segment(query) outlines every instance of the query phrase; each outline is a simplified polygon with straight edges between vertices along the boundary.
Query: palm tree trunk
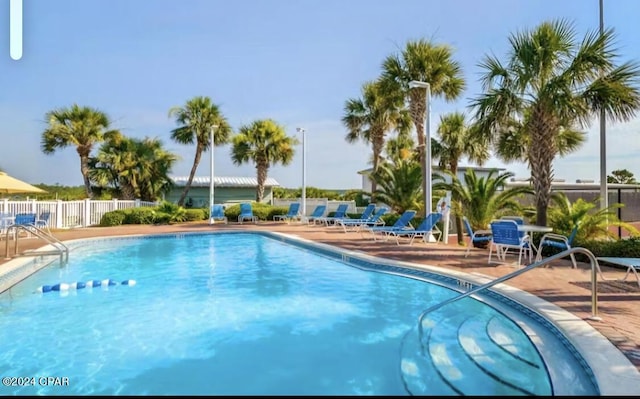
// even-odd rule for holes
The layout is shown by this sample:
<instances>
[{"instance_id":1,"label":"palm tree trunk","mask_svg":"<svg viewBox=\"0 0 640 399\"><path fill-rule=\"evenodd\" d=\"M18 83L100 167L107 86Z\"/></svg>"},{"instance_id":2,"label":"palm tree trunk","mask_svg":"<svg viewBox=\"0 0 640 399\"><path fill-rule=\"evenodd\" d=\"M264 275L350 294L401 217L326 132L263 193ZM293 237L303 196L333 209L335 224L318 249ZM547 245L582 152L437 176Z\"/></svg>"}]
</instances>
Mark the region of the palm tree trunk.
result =
<instances>
[{"instance_id":1,"label":"palm tree trunk","mask_svg":"<svg viewBox=\"0 0 640 399\"><path fill-rule=\"evenodd\" d=\"M422 90L412 89L410 96L410 111L411 117L415 126L418 140L418 145L420 156L420 162L422 173L422 188L426 187L427 183L427 174L428 172L425 167L426 147L424 129L425 124L426 102L426 93ZM428 209L430 204L425 203L424 208L423 217L427 216Z\"/></svg>"},{"instance_id":2,"label":"palm tree trunk","mask_svg":"<svg viewBox=\"0 0 640 399\"><path fill-rule=\"evenodd\" d=\"M121 183L120 186L120 192L123 200L134 200L135 198L135 191L133 187L130 184L126 183Z\"/></svg>"},{"instance_id":3,"label":"palm tree trunk","mask_svg":"<svg viewBox=\"0 0 640 399\"><path fill-rule=\"evenodd\" d=\"M374 132L372 139L373 165L373 169L372 173L374 176L377 171L381 153L384 145L384 132ZM375 179L371 179L371 202L376 202L375 195L377 188L377 183Z\"/></svg>"},{"instance_id":4,"label":"palm tree trunk","mask_svg":"<svg viewBox=\"0 0 640 399\"><path fill-rule=\"evenodd\" d=\"M552 166L553 160L557 152L554 139L557 131L557 123L546 115L542 109L538 106L534 111L530 121L531 142L537 144L529 146L529 154L528 154L530 170L535 193L536 215L536 224L540 226L546 226L547 222L547 211L551 196L551 186L553 178L553 170Z\"/></svg>"},{"instance_id":5,"label":"palm tree trunk","mask_svg":"<svg viewBox=\"0 0 640 399\"><path fill-rule=\"evenodd\" d=\"M256 166L257 172L257 183L256 202L261 203L264 195L264 184L267 178L268 166L261 162L258 162Z\"/></svg>"},{"instance_id":6,"label":"palm tree trunk","mask_svg":"<svg viewBox=\"0 0 640 399\"><path fill-rule=\"evenodd\" d=\"M463 245L464 243L463 225L462 220L462 215L456 214L454 215L455 219L457 239L459 245ZM453 161L450 165L450 169L453 175L457 178L458 170L457 166L458 162L457 159L454 164ZM456 195L452 191L451 196L452 201L458 199Z\"/></svg>"},{"instance_id":7,"label":"palm tree trunk","mask_svg":"<svg viewBox=\"0 0 640 399\"><path fill-rule=\"evenodd\" d=\"M201 156L203 149L199 144L196 149L195 157L194 158L194 162L192 166L188 180L185 185L185 188L180 197L178 201L178 206L183 206L186 197L191 187L193 178L194 178L197 168L201 159Z\"/></svg>"},{"instance_id":8,"label":"palm tree trunk","mask_svg":"<svg viewBox=\"0 0 640 399\"><path fill-rule=\"evenodd\" d=\"M90 171L89 162L89 156L88 152L87 154L80 154L81 168L81 173L83 177L84 187L85 185L85 191L87 198L92 199L93 195L91 187L91 182L89 176L89 169Z\"/></svg>"}]
</instances>

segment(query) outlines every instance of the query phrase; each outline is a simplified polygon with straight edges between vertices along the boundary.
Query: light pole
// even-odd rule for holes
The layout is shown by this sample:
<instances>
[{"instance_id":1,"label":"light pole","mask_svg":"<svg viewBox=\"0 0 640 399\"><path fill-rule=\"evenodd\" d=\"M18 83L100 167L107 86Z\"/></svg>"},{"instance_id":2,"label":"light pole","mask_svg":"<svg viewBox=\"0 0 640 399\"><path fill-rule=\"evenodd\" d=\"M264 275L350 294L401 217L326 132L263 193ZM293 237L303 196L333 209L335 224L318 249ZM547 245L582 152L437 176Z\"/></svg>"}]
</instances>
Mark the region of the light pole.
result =
<instances>
[{"instance_id":1,"label":"light pole","mask_svg":"<svg viewBox=\"0 0 640 399\"><path fill-rule=\"evenodd\" d=\"M605 210L608 206L607 170L606 167L606 125L605 110L603 107L600 111L600 208ZM604 30L603 3L603 0L599 0L599 32L602 37Z\"/></svg>"},{"instance_id":2,"label":"light pole","mask_svg":"<svg viewBox=\"0 0 640 399\"><path fill-rule=\"evenodd\" d=\"M306 153L305 144L305 129L299 127L295 130L302 134L302 191L301 195L302 209L302 215L301 220L306 217L306 170L305 151Z\"/></svg>"},{"instance_id":3,"label":"light pole","mask_svg":"<svg viewBox=\"0 0 640 399\"><path fill-rule=\"evenodd\" d=\"M430 125L431 103L431 94L430 83L419 81L413 81L409 82L409 89L420 88L424 88L426 91L426 105L425 114L424 137L424 165L425 175L423 193L424 191L425 213L426 218L432 211L432 201L431 178L431 144ZM432 242L436 239L430 233L428 238L425 234L425 241Z\"/></svg>"},{"instance_id":4,"label":"light pole","mask_svg":"<svg viewBox=\"0 0 640 399\"><path fill-rule=\"evenodd\" d=\"M218 127L218 125L212 125L210 135L211 133L210 142L210 178L209 195L209 199L210 215L209 224L213 224L214 221L211 217L211 212L213 212L214 198L214 151L215 147L214 136L214 132Z\"/></svg>"}]
</instances>

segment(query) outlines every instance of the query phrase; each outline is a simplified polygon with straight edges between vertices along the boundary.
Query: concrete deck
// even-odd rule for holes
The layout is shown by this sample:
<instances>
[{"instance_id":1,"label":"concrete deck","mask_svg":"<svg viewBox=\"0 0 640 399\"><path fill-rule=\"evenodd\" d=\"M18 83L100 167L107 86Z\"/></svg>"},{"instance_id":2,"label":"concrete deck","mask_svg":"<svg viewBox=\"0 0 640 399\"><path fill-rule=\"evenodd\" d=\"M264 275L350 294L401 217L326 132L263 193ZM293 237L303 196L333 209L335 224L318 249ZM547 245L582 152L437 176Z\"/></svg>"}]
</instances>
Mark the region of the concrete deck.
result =
<instances>
[{"instance_id":1,"label":"concrete deck","mask_svg":"<svg viewBox=\"0 0 640 399\"><path fill-rule=\"evenodd\" d=\"M515 270L514 266L487 264L488 250L472 249L468 257L464 258L465 247L457 245L453 235L448 244L416 242L411 246L403 245L397 246L394 241L374 242L368 234L364 238L358 233L344 233L342 229L308 226L297 223L289 224L282 222L261 222L257 224L218 224L211 226L204 222L154 226L146 225L132 225L106 228L96 227L63 230L52 232L59 240L67 240L103 236L208 231L215 229L259 229L295 235L311 240L381 257L447 268L453 270L498 278ZM599 314L601 321L592 321L587 319L591 314L590 268L588 264L578 263L578 269L573 269L569 260L553 262L549 268L537 268L510 280L506 284L528 292L554 304L585 320L610 341L640 370L640 289L633 275L626 284L617 284L618 288L606 283L598 284ZM19 251L38 248L47 243L39 239L19 238ZM607 279L621 279L624 275L623 269L600 266ZM4 263L5 241L0 239L0 274ZM14 242L10 240L9 251L11 256Z\"/></svg>"}]
</instances>

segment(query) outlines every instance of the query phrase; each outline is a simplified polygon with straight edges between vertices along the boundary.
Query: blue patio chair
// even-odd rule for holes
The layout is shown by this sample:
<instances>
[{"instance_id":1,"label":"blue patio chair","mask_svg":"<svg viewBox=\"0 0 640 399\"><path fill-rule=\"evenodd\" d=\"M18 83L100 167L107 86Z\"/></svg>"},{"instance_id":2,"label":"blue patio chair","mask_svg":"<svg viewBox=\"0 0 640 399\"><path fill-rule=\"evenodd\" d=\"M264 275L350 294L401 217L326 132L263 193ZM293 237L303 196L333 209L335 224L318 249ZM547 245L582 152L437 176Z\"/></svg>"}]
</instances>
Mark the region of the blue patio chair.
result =
<instances>
[{"instance_id":1,"label":"blue patio chair","mask_svg":"<svg viewBox=\"0 0 640 399\"><path fill-rule=\"evenodd\" d=\"M579 228L579 224L576 224L573 228L569 237L563 235L552 233L546 233L541 239L538 246L538 251L536 255L536 261L542 260L542 251L544 246L554 247L562 251L570 249ZM572 263L572 268L577 268L576 260L573 252L570 256Z\"/></svg>"},{"instance_id":2,"label":"blue patio chair","mask_svg":"<svg viewBox=\"0 0 640 399\"><path fill-rule=\"evenodd\" d=\"M361 230L361 235L366 231L372 232L373 240L376 241L376 233L384 234L385 232L405 230L414 228L410 224L411 219L415 216L416 212L415 210L406 210L396 221L393 225L389 226L363 226ZM387 240L389 237L387 234Z\"/></svg>"},{"instance_id":3,"label":"blue patio chair","mask_svg":"<svg viewBox=\"0 0 640 399\"><path fill-rule=\"evenodd\" d=\"M291 203L289 206L288 212L286 214L282 215L274 215L273 218L274 221L285 221L289 222L294 219L299 219L300 217L300 203L295 202L297 203Z\"/></svg>"},{"instance_id":4,"label":"blue patio chair","mask_svg":"<svg viewBox=\"0 0 640 399\"><path fill-rule=\"evenodd\" d=\"M348 204L339 204L334 214L334 216L330 217L324 217L318 218L317 217L316 222L324 223L326 227L327 226L332 223L339 219L343 219L347 217Z\"/></svg>"},{"instance_id":5,"label":"blue patio chair","mask_svg":"<svg viewBox=\"0 0 640 399\"><path fill-rule=\"evenodd\" d=\"M209 224L214 224L216 220L222 221L226 224L228 224L228 219L225 215L224 207L220 204L214 204L211 208L210 213L210 217Z\"/></svg>"},{"instance_id":6,"label":"blue patio chair","mask_svg":"<svg viewBox=\"0 0 640 399\"><path fill-rule=\"evenodd\" d=\"M238 216L238 221L241 225L243 221L248 220L252 221L253 223L257 223L258 218L253 214L252 207L251 203L241 203L240 206L240 213Z\"/></svg>"},{"instance_id":7,"label":"blue patio chair","mask_svg":"<svg viewBox=\"0 0 640 399\"><path fill-rule=\"evenodd\" d=\"M389 236L395 236L397 245L401 245L399 239L401 236L410 238L408 245L411 245L415 238L418 236L426 238L427 234L435 235L439 236L436 241L440 239L442 234L436 225L442 217L442 213L437 212L433 212L423 219L423 220L414 230L404 230L386 231L385 233Z\"/></svg>"},{"instance_id":8,"label":"blue patio chair","mask_svg":"<svg viewBox=\"0 0 640 399\"><path fill-rule=\"evenodd\" d=\"M350 218L338 220L337 219L336 223L342 226L345 232L345 233L350 230L358 231L365 226L381 226L385 224L384 219L383 221L382 216L388 212L388 208L384 207L380 207L371 215L367 218L349 219Z\"/></svg>"},{"instance_id":9,"label":"blue patio chair","mask_svg":"<svg viewBox=\"0 0 640 399\"><path fill-rule=\"evenodd\" d=\"M51 211L44 211L40 213L40 214L36 219L34 225L38 228L42 230L46 230L50 235L49 223L49 220L51 215Z\"/></svg>"},{"instance_id":10,"label":"blue patio chair","mask_svg":"<svg viewBox=\"0 0 640 399\"><path fill-rule=\"evenodd\" d=\"M491 230L480 230L474 231L471 226L467 218L463 216L463 222L468 235L469 235L470 239L467 245L467 249L465 253L465 257L467 257L471 249L475 244L480 243L484 243L489 244L492 238L492 234Z\"/></svg>"},{"instance_id":11,"label":"blue patio chair","mask_svg":"<svg viewBox=\"0 0 640 399\"><path fill-rule=\"evenodd\" d=\"M326 205L317 205L311 215L307 216L303 215L302 217L302 221L308 223L306 224L311 224L312 221L315 225L316 220L324 217L324 214L326 210Z\"/></svg>"},{"instance_id":12,"label":"blue patio chair","mask_svg":"<svg viewBox=\"0 0 640 399\"><path fill-rule=\"evenodd\" d=\"M500 219L491 222L492 238L490 244L490 249L488 263L492 263L491 260L494 248L496 251L496 255L499 260L504 262L507 254L510 249L518 250L518 265L521 265L522 258L523 254L529 256L529 262L531 262L532 254L529 235L525 234L521 238L521 233L518 229L518 225L516 221L512 220Z\"/></svg>"}]
</instances>

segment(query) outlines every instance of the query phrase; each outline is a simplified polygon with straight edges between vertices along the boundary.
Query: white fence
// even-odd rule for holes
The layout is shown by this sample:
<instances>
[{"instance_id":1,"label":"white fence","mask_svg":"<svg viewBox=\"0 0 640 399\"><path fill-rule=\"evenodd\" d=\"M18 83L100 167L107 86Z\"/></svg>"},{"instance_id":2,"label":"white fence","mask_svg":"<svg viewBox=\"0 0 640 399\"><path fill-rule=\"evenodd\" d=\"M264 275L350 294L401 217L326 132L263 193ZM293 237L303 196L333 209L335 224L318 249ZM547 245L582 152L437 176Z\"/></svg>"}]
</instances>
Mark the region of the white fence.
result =
<instances>
[{"instance_id":1,"label":"white fence","mask_svg":"<svg viewBox=\"0 0 640 399\"><path fill-rule=\"evenodd\" d=\"M48 221L48 227L58 229L80 227L86 227L99 224L101 219L104 214L110 211L137 207L156 206L156 203L137 200L89 200L89 199L74 201L38 201L34 200L24 201L12 201L5 199L0 201L0 213L8 213L14 215L22 213L32 213L39 215L43 212L50 212L50 217Z\"/></svg>"},{"instance_id":2,"label":"white fence","mask_svg":"<svg viewBox=\"0 0 640 399\"><path fill-rule=\"evenodd\" d=\"M316 207L316 206L321 205L325 205L326 207L325 215L336 210L340 204L348 204L348 213L358 213L358 209L354 200L348 201L329 200L325 198L306 198L306 216L311 215ZM283 199L273 198L273 205L276 206L288 207L292 203L301 203L301 199ZM302 212L302 207L300 209Z\"/></svg>"}]
</instances>

